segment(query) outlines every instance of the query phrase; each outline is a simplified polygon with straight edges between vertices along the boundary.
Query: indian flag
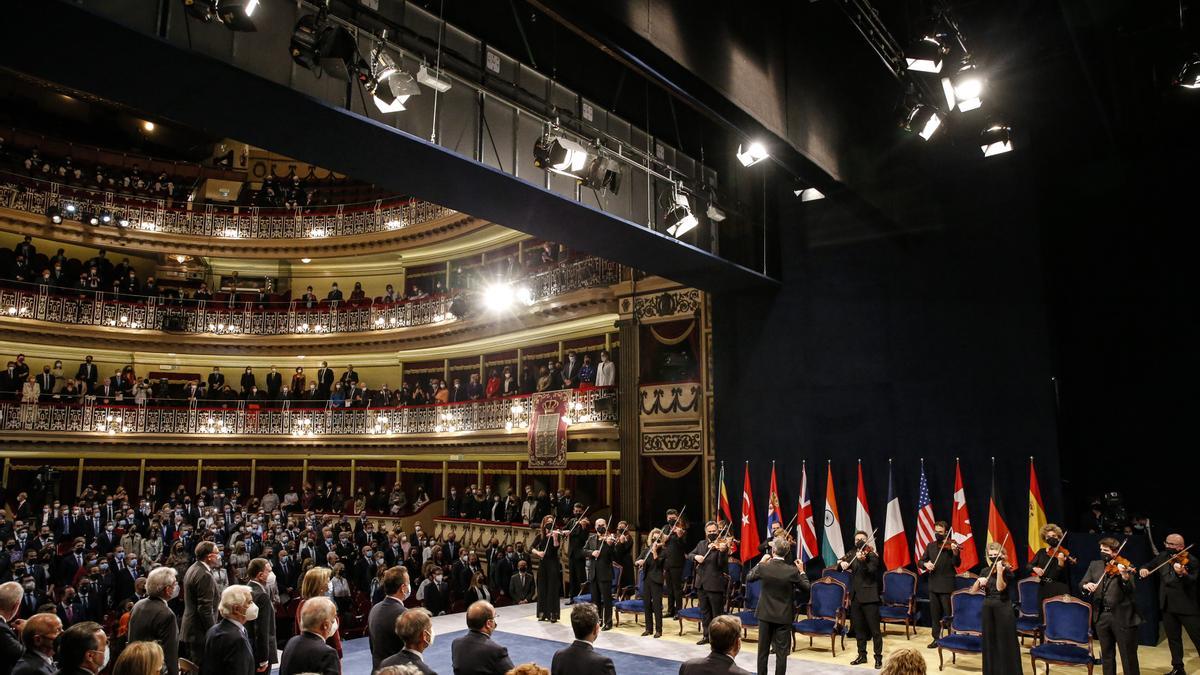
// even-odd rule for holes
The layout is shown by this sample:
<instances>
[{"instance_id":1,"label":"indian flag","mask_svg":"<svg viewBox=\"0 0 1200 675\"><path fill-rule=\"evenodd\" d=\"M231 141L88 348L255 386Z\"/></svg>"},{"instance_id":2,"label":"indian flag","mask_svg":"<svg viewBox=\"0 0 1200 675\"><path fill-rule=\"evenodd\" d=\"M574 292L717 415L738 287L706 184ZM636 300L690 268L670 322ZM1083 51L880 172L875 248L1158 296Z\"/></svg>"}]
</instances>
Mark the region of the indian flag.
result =
<instances>
[{"instance_id":1,"label":"indian flag","mask_svg":"<svg viewBox=\"0 0 1200 675\"><path fill-rule=\"evenodd\" d=\"M824 536L821 547L821 554L826 566L834 566L845 554L845 548L843 542L841 525L837 510L835 493L831 467L831 460L827 464L827 486L824 517Z\"/></svg>"}]
</instances>

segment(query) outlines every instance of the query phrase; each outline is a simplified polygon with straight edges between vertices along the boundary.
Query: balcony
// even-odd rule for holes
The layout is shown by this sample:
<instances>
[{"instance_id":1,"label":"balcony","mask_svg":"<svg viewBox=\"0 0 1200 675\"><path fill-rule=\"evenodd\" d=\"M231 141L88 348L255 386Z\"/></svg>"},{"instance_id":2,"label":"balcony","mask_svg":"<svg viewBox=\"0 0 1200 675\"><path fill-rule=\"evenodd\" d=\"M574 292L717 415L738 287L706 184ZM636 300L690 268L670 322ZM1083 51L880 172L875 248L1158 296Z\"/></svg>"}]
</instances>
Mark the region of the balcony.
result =
<instances>
[{"instance_id":1,"label":"balcony","mask_svg":"<svg viewBox=\"0 0 1200 675\"><path fill-rule=\"evenodd\" d=\"M88 396L77 403L36 403L0 402L0 433L34 432L55 434L68 433L95 438L182 437L265 437L307 439L335 437L369 437L386 438L420 434L451 435L467 432L512 432L527 429L530 413L527 395L450 404L380 408L299 407L299 402L256 404L232 400L227 407L210 407L197 401L171 400L164 405L105 403ZM611 425L617 421L616 390L610 387L571 390L570 423ZM597 399L604 399L606 403L597 407Z\"/></svg>"}]
</instances>

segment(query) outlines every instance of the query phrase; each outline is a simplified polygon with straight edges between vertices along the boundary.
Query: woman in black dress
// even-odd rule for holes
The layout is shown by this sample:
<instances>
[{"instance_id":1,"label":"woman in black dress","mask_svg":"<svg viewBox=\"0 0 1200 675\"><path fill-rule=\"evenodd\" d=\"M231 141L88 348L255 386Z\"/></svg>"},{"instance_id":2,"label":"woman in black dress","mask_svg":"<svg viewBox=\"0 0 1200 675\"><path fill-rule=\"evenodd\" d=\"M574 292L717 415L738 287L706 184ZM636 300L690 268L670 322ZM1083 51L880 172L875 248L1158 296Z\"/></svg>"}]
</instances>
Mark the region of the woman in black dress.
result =
<instances>
[{"instance_id":1,"label":"woman in black dress","mask_svg":"<svg viewBox=\"0 0 1200 675\"><path fill-rule=\"evenodd\" d=\"M555 517L547 515L541 520L541 531L533 545L532 554L539 563L537 574L537 617L539 621L558 622L560 615L560 602L563 581L559 554L560 546L560 531L553 529Z\"/></svg>"},{"instance_id":2,"label":"woman in black dress","mask_svg":"<svg viewBox=\"0 0 1200 675\"><path fill-rule=\"evenodd\" d=\"M613 547L613 562L621 566L622 571L618 586L619 589L633 588L636 584L636 573L632 554L633 546L633 540L636 535L634 531L630 530L626 521L619 521L617 528L617 535L616 542Z\"/></svg>"},{"instance_id":3,"label":"woman in black dress","mask_svg":"<svg viewBox=\"0 0 1200 675\"><path fill-rule=\"evenodd\" d=\"M1043 526L1040 533L1042 540L1046 543L1045 547L1037 551L1031 564L1031 573L1040 579L1038 605L1038 614L1041 614L1042 600L1069 593L1069 570L1074 561L1065 547L1060 545L1064 535L1060 527L1052 523Z\"/></svg>"},{"instance_id":4,"label":"woman in black dress","mask_svg":"<svg viewBox=\"0 0 1200 675\"><path fill-rule=\"evenodd\" d=\"M1014 578L1012 565L1006 558L1003 546L998 541L987 544L987 566L982 570L985 574L976 581L975 589L985 593L982 610L982 652L983 674L988 675L1022 675L1022 666L1015 617L1008 590Z\"/></svg>"},{"instance_id":5,"label":"woman in black dress","mask_svg":"<svg viewBox=\"0 0 1200 675\"><path fill-rule=\"evenodd\" d=\"M642 636L652 635L656 638L661 638L663 626L663 608L662 604L664 580L665 552L663 546L665 542L661 529L655 528L648 536L647 549L635 564L644 574L642 597L645 607L646 628Z\"/></svg>"}]
</instances>

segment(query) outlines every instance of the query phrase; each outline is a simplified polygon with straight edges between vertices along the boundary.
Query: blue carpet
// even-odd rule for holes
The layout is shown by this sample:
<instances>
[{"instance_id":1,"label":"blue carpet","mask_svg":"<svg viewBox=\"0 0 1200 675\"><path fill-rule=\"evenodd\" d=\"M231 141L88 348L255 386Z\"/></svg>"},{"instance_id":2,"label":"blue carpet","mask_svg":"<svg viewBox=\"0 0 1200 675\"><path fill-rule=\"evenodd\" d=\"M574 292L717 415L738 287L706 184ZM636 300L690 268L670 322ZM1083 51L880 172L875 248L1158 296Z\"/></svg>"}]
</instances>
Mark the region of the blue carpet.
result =
<instances>
[{"instance_id":1,"label":"blue carpet","mask_svg":"<svg viewBox=\"0 0 1200 675\"><path fill-rule=\"evenodd\" d=\"M568 645L562 642L524 636L498 631L494 637L501 644L508 648L510 657L515 665L534 661L549 670L554 653ZM677 661L604 649L595 649L599 653L612 658L617 673L636 673L640 675L677 675L681 663ZM342 675L370 675L371 664L368 640L364 638L343 642ZM466 630L437 635L433 646L426 650L423 655L427 664L441 675L452 675L451 646L453 640L465 634Z\"/></svg>"}]
</instances>

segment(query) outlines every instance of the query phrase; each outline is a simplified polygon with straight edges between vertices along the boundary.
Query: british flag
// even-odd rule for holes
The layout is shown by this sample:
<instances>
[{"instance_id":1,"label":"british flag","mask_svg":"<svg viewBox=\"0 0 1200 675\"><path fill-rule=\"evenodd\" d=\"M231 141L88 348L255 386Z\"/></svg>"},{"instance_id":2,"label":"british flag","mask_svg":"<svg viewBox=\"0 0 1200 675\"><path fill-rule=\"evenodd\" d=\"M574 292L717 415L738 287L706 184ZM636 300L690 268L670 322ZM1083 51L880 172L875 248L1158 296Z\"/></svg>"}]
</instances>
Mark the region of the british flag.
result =
<instances>
[{"instance_id":1,"label":"british flag","mask_svg":"<svg viewBox=\"0 0 1200 675\"><path fill-rule=\"evenodd\" d=\"M914 559L919 560L924 554L927 545L934 540L934 525L935 521L922 459L920 472L917 520L915 551Z\"/></svg>"}]
</instances>

